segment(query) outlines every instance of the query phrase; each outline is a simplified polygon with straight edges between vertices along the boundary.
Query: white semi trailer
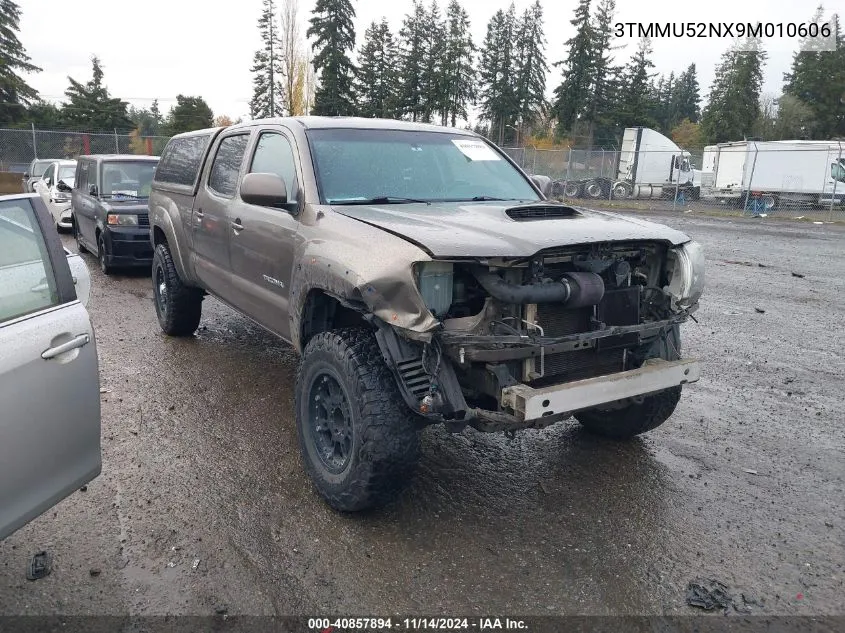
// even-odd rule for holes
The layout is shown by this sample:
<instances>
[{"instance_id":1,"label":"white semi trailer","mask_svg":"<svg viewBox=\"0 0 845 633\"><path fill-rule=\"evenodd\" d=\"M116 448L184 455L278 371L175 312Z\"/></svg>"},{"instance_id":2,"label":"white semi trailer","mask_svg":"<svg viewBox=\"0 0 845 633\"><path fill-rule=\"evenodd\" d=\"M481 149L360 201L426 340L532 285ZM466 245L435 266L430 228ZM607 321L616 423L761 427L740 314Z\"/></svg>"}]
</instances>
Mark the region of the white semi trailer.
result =
<instances>
[{"instance_id":1,"label":"white semi trailer","mask_svg":"<svg viewBox=\"0 0 845 633\"><path fill-rule=\"evenodd\" d=\"M845 141L815 141L792 140L788 141L743 141L719 144L705 147L702 164L701 197L721 203L733 203L743 206L748 201L759 201L764 209L772 209L781 204L797 204L825 206L845 203Z\"/></svg>"},{"instance_id":2,"label":"white semi trailer","mask_svg":"<svg viewBox=\"0 0 845 633\"><path fill-rule=\"evenodd\" d=\"M643 127L631 127L624 130L622 143L615 169L609 177L604 176L581 179L569 179L557 182L556 186L566 197L607 198L621 199L628 198L672 198L677 194L690 198L697 198L700 190L700 172L692 168L689 152L683 150L669 138L652 129Z\"/></svg>"}]
</instances>

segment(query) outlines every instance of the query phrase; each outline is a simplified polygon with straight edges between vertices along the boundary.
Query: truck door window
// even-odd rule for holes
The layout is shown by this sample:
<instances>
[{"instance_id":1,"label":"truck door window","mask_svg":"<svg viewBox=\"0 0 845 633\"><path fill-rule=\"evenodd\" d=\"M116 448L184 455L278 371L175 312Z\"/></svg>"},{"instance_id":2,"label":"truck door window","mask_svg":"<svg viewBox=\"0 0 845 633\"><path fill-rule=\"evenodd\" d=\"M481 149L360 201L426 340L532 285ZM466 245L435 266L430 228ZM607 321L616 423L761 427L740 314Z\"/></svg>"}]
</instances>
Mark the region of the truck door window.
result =
<instances>
[{"instance_id":1,"label":"truck door window","mask_svg":"<svg viewBox=\"0 0 845 633\"><path fill-rule=\"evenodd\" d=\"M78 165L77 174L75 181L74 188L86 193L88 190L88 163L84 161L80 161Z\"/></svg>"},{"instance_id":2,"label":"truck door window","mask_svg":"<svg viewBox=\"0 0 845 633\"><path fill-rule=\"evenodd\" d=\"M226 137L221 141L214 159L208 181L208 188L224 197L233 197L237 188L238 178L249 136L248 134L241 134Z\"/></svg>"},{"instance_id":3,"label":"truck door window","mask_svg":"<svg viewBox=\"0 0 845 633\"><path fill-rule=\"evenodd\" d=\"M278 175L285 183L287 190L289 204L295 204L298 199L298 181L293 149L287 138L277 133L263 133L259 138L252 160L249 173L270 173Z\"/></svg>"},{"instance_id":4,"label":"truck door window","mask_svg":"<svg viewBox=\"0 0 845 633\"><path fill-rule=\"evenodd\" d=\"M27 200L0 202L0 328L6 321L54 306L59 304L59 298L46 246L32 207Z\"/></svg>"}]
</instances>

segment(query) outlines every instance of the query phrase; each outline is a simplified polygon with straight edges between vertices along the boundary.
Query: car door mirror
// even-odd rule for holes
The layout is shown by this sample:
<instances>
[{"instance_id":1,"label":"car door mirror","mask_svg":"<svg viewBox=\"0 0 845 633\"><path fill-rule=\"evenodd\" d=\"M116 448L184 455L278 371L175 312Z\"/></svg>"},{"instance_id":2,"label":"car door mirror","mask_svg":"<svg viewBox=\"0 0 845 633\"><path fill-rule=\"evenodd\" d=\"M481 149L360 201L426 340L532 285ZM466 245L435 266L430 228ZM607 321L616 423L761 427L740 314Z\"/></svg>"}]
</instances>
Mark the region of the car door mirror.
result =
<instances>
[{"instance_id":1,"label":"car door mirror","mask_svg":"<svg viewBox=\"0 0 845 633\"><path fill-rule=\"evenodd\" d=\"M23 175L23 178L27 179L30 178L30 174L29 172L25 172Z\"/></svg>"},{"instance_id":2,"label":"car door mirror","mask_svg":"<svg viewBox=\"0 0 845 633\"><path fill-rule=\"evenodd\" d=\"M72 188L63 180L59 180L58 184L57 182L57 187L58 191L65 192L71 192Z\"/></svg>"},{"instance_id":3,"label":"car door mirror","mask_svg":"<svg viewBox=\"0 0 845 633\"><path fill-rule=\"evenodd\" d=\"M251 173L244 176L240 188L241 199L248 204L271 207L282 207L288 203L287 189L284 181L277 174L265 173Z\"/></svg>"},{"instance_id":4,"label":"car door mirror","mask_svg":"<svg viewBox=\"0 0 845 633\"><path fill-rule=\"evenodd\" d=\"M90 184L88 190L89 195L94 196L94 197L98 196L98 190L96 185L94 184Z\"/></svg>"}]
</instances>

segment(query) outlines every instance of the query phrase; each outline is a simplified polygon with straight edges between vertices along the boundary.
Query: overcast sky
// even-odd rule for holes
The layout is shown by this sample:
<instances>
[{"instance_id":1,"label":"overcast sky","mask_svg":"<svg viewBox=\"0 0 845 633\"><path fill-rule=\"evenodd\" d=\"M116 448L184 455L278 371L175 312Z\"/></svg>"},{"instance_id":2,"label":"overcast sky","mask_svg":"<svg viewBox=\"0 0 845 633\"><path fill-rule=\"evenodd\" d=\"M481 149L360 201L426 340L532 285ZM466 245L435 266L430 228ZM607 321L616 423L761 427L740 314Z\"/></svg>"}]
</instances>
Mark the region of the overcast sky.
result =
<instances>
[{"instance_id":1,"label":"overcast sky","mask_svg":"<svg viewBox=\"0 0 845 633\"><path fill-rule=\"evenodd\" d=\"M21 39L34 63L44 69L28 80L47 100L62 101L69 75L82 82L90 79L90 55L95 54L101 58L109 91L139 107L148 107L156 97L167 112L178 94L204 96L216 114L247 118L251 87L250 69L254 52L260 43L256 23L262 4L261 0L245 0L218 4L197 0L140 0L136 3L111 0L17 0L22 10ZM805 22L812 17L814 0L617 0L617 19L621 22L664 22L668 20L688 22ZM653 40L655 71L681 73L690 63L696 63L703 97L707 92L720 56L731 40L674 38ZM565 53L564 42L574 33L570 22L577 0L543 0L548 62L559 61ZM396 32L412 0L352 1L357 13L356 27L359 45L368 22L386 17ZM768 42L769 57L765 72L764 92L778 93L791 62L793 41ZM499 8L507 8L511 0L461 0L471 19L475 42L481 44L489 17ZM300 0L300 15L304 31L314 0ZM616 42L628 45L616 54L625 60L636 47L633 39ZM549 92L560 82L560 69L551 68L548 78ZM825 1L826 10L845 13L843 0ZM514 0L519 12L534 0ZM441 9L449 0L440 0Z\"/></svg>"}]
</instances>

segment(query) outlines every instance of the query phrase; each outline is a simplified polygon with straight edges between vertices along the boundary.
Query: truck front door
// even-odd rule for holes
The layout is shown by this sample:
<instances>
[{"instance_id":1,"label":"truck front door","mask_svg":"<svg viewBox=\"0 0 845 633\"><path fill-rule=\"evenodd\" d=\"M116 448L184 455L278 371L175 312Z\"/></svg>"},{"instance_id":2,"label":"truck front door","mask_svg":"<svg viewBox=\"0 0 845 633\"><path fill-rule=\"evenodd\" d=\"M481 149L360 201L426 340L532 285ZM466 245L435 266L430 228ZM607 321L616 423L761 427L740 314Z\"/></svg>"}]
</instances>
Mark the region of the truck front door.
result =
<instances>
[{"instance_id":1,"label":"truck front door","mask_svg":"<svg viewBox=\"0 0 845 633\"><path fill-rule=\"evenodd\" d=\"M283 208L273 208L247 204L238 198L229 208L230 218L233 228L230 238L229 248L232 271L232 284L237 297L233 302L249 316L283 338L290 340L289 303L289 288L298 233L298 212L301 200L299 189L300 175L295 142L284 130L267 128L258 132L245 173L272 173L278 175L285 183L288 195L288 204Z\"/></svg>"},{"instance_id":2,"label":"truck front door","mask_svg":"<svg viewBox=\"0 0 845 633\"><path fill-rule=\"evenodd\" d=\"M242 165L250 134L248 130L221 136L211 154L210 165L206 170L194 204L193 223L193 239L196 275L206 288L225 301L238 305L235 300L236 296L231 285L231 268L229 254L229 241L233 231L227 211L235 202Z\"/></svg>"}]
</instances>

